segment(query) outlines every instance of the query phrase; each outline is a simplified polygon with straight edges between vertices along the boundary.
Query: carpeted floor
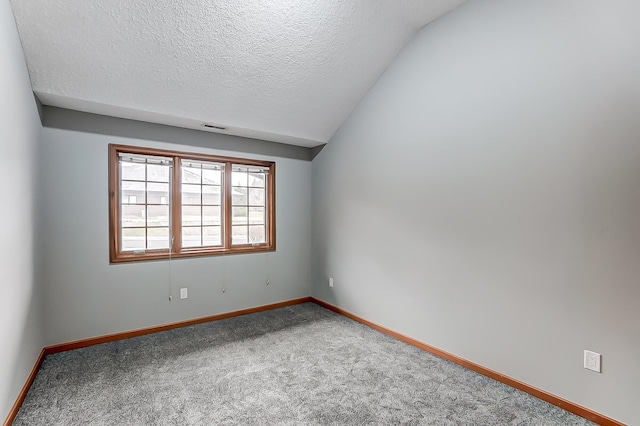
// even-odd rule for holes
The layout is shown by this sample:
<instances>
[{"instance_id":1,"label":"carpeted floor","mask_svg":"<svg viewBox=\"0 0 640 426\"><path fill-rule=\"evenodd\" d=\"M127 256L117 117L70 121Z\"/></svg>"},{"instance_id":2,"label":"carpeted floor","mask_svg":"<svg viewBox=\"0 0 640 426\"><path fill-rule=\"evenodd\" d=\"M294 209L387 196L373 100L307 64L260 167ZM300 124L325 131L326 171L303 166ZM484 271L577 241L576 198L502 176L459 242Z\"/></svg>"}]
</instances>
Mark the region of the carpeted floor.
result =
<instances>
[{"instance_id":1,"label":"carpeted floor","mask_svg":"<svg viewBox=\"0 0 640 426\"><path fill-rule=\"evenodd\" d=\"M386 336L316 305L309 303L145 336L47 356L13 425L320 425L403 424L426 425L587 425L591 423L547 403Z\"/></svg>"}]
</instances>

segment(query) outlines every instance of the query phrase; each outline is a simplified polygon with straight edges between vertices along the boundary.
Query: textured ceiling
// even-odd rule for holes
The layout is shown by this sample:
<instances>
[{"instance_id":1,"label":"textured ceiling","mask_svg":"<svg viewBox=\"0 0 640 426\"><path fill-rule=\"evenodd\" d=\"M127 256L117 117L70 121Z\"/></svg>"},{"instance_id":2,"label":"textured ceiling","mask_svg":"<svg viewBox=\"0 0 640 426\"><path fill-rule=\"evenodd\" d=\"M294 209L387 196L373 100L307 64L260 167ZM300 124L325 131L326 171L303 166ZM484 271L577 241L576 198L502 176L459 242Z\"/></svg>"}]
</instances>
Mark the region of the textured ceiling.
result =
<instances>
[{"instance_id":1,"label":"textured ceiling","mask_svg":"<svg viewBox=\"0 0 640 426\"><path fill-rule=\"evenodd\" d=\"M11 0L24 50L34 91L44 104L113 116L197 129L206 123L227 127L226 133L310 147L327 142L409 39L419 28L457 6L465 0L233 0Z\"/></svg>"}]
</instances>

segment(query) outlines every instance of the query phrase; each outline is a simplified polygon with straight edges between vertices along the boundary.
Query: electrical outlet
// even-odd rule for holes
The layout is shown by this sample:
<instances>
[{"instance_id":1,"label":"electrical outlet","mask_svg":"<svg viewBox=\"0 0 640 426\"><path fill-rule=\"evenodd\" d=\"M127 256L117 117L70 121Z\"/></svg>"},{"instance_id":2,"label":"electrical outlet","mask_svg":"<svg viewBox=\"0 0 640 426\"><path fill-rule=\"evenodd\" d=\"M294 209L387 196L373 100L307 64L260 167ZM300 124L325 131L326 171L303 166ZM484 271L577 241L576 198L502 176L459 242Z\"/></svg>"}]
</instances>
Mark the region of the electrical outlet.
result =
<instances>
[{"instance_id":1,"label":"electrical outlet","mask_svg":"<svg viewBox=\"0 0 640 426\"><path fill-rule=\"evenodd\" d=\"M180 291L180 299L187 299L188 297L188 292L187 288L181 288Z\"/></svg>"},{"instance_id":2,"label":"electrical outlet","mask_svg":"<svg viewBox=\"0 0 640 426\"><path fill-rule=\"evenodd\" d=\"M334 280L333 278L329 278L329 287L334 287Z\"/></svg>"},{"instance_id":3,"label":"electrical outlet","mask_svg":"<svg viewBox=\"0 0 640 426\"><path fill-rule=\"evenodd\" d=\"M588 350L584 350L584 368L600 373L601 371L601 354L596 353Z\"/></svg>"}]
</instances>

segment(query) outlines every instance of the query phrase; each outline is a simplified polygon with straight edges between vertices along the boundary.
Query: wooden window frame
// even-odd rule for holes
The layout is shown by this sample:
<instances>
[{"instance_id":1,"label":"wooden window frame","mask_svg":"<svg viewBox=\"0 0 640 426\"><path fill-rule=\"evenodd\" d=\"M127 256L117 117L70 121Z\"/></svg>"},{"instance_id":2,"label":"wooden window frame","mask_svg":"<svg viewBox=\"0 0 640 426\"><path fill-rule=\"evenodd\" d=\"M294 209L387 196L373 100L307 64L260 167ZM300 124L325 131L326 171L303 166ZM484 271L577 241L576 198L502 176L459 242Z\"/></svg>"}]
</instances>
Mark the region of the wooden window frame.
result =
<instances>
[{"instance_id":1,"label":"wooden window frame","mask_svg":"<svg viewBox=\"0 0 640 426\"><path fill-rule=\"evenodd\" d=\"M115 263L205 256L276 251L275 212L275 162L168 150L109 144L109 230L110 262ZM170 157L173 161L172 174L169 187L170 195L169 209L173 219L170 225L170 249L149 249L144 252L122 251L120 243L121 220L120 211L121 184L119 157L121 153L136 155ZM200 247L182 248L181 191L181 160L188 160L221 163L225 163L222 187L222 200L221 247ZM264 167L268 169L266 183L266 242L258 245L252 244L232 245L232 165Z\"/></svg>"}]
</instances>

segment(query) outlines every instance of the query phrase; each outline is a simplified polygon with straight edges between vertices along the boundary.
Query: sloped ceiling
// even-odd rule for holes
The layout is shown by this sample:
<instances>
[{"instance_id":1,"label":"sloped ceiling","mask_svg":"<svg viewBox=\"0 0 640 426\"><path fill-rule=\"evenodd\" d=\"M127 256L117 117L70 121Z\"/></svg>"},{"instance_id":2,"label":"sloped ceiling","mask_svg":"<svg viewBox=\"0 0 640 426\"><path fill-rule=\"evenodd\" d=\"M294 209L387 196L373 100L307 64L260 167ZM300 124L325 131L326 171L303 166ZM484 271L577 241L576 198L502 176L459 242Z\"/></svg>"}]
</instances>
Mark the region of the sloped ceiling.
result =
<instances>
[{"instance_id":1,"label":"sloped ceiling","mask_svg":"<svg viewBox=\"0 0 640 426\"><path fill-rule=\"evenodd\" d=\"M112 116L237 135L309 147L327 142L410 38L419 28L461 4L465 0L233 0L11 0L34 91L43 104ZM218 126L227 130L209 130L202 127L203 122Z\"/></svg>"}]
</instances>

